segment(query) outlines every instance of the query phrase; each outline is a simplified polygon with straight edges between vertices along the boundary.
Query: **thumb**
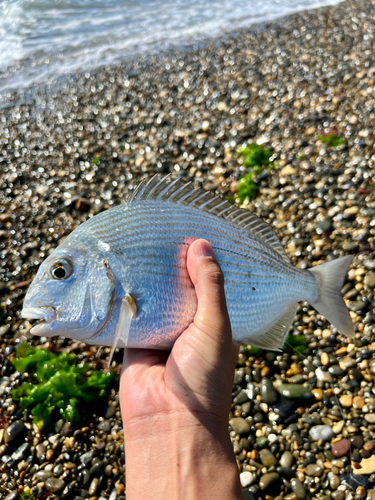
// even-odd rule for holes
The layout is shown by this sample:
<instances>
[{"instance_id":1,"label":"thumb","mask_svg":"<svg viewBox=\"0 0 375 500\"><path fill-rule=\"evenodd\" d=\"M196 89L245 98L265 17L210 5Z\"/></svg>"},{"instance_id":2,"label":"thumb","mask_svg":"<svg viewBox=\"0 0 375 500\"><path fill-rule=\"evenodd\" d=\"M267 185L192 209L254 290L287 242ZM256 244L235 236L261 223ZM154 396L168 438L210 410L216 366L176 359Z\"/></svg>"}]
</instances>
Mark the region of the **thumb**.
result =
<instances>
[{"instance_id":1,"label":"thumb","mask_svg":"<svg viewBox=\"0 0 375 500\"><path fill-rule=\"evenodd\" d=\"M189 248L187 258L187 268L196 292L198 305L196 314L194 320L195 327L209 336L220 344L231 342L231 330L229 317L227 309L224 288L224 276L210 243L205 240L200 239L193 242Z\"/></svg>"}]
</instances>

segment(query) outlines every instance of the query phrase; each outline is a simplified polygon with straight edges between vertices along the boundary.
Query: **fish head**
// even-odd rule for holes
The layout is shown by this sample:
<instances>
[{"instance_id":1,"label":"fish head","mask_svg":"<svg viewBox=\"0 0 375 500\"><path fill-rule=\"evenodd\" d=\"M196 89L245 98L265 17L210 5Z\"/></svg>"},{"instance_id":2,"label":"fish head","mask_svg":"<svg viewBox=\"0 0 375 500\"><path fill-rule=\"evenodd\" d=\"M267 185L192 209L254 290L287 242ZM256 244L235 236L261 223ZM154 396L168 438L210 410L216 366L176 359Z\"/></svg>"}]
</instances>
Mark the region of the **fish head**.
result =
<instances>
[{"instance_id":1,"label":"fish head","mask_svg":"<svg viewBox=\"0 0 375 500\"><path fill-rule=\"evenodd\" d=\"M90 244L80 248L70 244L62 244L42 263L26 294L21 315L25 318L32 319L38 319L42 321L31 329L31 334L49 337L59 335L78 340L83 340L91 338L100 332L105 325L111 312L111 305L114 299L115 284L109 275L105 259L98 253L93 252Z\"/></svg>"}]
</instances>

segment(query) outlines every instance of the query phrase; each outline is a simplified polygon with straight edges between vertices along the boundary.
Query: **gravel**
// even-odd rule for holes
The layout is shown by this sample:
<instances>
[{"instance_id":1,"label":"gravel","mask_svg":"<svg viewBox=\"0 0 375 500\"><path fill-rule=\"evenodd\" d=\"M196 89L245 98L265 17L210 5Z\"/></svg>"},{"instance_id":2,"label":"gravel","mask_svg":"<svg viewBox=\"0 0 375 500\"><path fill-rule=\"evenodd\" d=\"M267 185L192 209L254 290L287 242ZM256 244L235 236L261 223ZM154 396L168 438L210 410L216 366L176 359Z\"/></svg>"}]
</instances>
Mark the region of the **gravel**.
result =
<instances>
[{"instance_id":1,"label":"gravel","mask_svg":"<svg viewBox=\"0 0 375 500\"><path fill-rule=\"evenodd\" d=\"M345 339L308 304L301 303L290 333L304 336L307 346L302 356L289 347L280 353L257 353L241 348L233 386L233 401L228 423L246 499L264 498L358 500L375 497L375 387L374 256L375 240L375 104L373 91L375 83L375 1L357 0L291 16L286 19L230 34L193 50L177 52L63 80L53 88L37 89L27 96L4 96L8 104L2 108L0 134L0 496L10 500L29 490L35 498L66 499L81 498L125 500L125 469L122 425L116 386L109 391L107 402L82 412L82 421L73 425L59 420L40 432L32 423L32 416L13 403L9 392L27 380L12 368L15 346L24 341L60 352L66 348L96 369L107 369L108 348L100 349L61 338L33 338L30 334L31 323L20 318L23 296L41 261L79 224L103 210L122 202L144 176L169 173L227 197L234 195L246 170L235 151L243 144L255 141L273 149L278 166L258 176L259 197L244 205L267 221L275 230L294 265L304 269L350 253L354 259L342 292L357 330L354 339ZM338 134L346 143L336 148L318 138L330 134ZM121 352L114 357L114 369L120 371Z\"/></svg>"}]
</instances>

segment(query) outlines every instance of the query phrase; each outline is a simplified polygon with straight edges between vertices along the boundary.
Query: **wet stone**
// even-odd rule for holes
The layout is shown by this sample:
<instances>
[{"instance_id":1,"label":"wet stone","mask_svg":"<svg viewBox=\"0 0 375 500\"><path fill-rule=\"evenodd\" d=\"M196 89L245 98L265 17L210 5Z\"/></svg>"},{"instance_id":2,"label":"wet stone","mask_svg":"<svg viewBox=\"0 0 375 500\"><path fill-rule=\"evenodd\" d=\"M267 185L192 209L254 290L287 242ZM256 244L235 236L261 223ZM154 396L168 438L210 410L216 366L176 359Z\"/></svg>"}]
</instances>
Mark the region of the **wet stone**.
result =
<instances>
[{"instance_id":1,"label":"wet stone","mask_svg":"<svg viewBox=\"0 0 375 500\"><path fill-rule=\"evenodd\" d=\"M345 500L345 492L340 490L337 490L332 492L331 496L333 500Z\"/></svg>"},{"instance_id":2,"label":"wet stone","mask_svg":"<svg viewBox=\"0 0 375 500\"><path fill-rule=\"evenodd\" d=\"M375 446L373 441L366 441L368 442L364 443L363 448L364 450L369 452L373 451Z\"/></svg>"},{"instance_id":3,"label":"wet stone","mask_svg":"<svg viewBox=\"0 0 375 500\"><path fill-rule=\"evenodd\" d=\"M45 482L46 489L52 492L52 493L56 493L62 490L65 486L65 481L54 477L49 477Z\"/></svg>"},{"instance_id":4,"label":"wet stone","mask_svg":"<svg viewBox=\"0 0 375 500\"><path fill-rule=\"evenodd\" d=\"M295 471L290 468L286 467L277 467L277 471L281 477L285 478L290 481L296 475Z\"/></svg>"},{"instance_id":5,"label":"wet stone","mask_svg":"<svg viewBox=\"0 0 375 500\"><path fill-rule=\"evenodd\" d=\"M261 490L265 490L266 489L277 482L279 479L279 474L275 472L270 472L272 473L268 473L261 476L259 482L259 486Z\"/></svg>"},{"instance_id":6,"label":"wet stone","mask_svg":"<svg viewBox=\"0 0 375 500\"><path fill-rule=\"evenodd\" d=\"M96 475L100 475L104 469L104 463L100 460L94 464L90 469L90 474L94 476Z\"/></svg>"},{"instance_id":7,"label":"wet stone","mask_svg":"<svg viewBox=\"0 0 375 500\"><path fill-rule=\"evenodd\" d=\"M251 408L251 403L249 400L241 405L241 409L242 411L246 416L250 414Z\"/></svg>"},{"instance_id":8,"label":"wet stone","mask_svg":"<svg viewBox=\"0 0 375 500\"><path fill-rule=\"evenodd\" d=\"M244 419L240 417L235 417L229 421L229 424L234 431L238 434L244 434L250 432L250 424Z\"/></svg>"},{"instance_id":9,"label":"wet stone","mask_svg":"<svg viewBox=\"0 0 375 500\"><path fill-rule=\"evenodd\" d=\"M91 462L94 456L94 452L92 451L90 451L85 453L80 456L80 461L83 465L88 466Z\"/></svg>"},{"instance_id":10,"label":"wet stone","mask_svg":"<svg viewBox=\"0 0 375 500\"><path fill-rule=\"evenodd\" d=\"M78 473L77 477L77 481L80 485L84 486L88 485L91 479L91 477L90 473L88 469L83 469ZM113 466L109 465L111 473L112 473L112 467ZM108 474L106 475L110 475L112 474Z\"/></svg>"},{"instance_id":11,"label":"wet stone","mask_svg":"<svg viewBox=\"0 0 375 500\"><path fill-rule=\"evenodd\" d=\"M61 464L57 464L53 469L53 474L57 477L61 476L64 470L64 468L62 464L60 463Z\"/></svg>"},{"instance_id":12,"label":"wet stone","mask_svg":"<svg viewBox=\"0 0 375 500\"><path fill-rule=\"evenodd\" d=\"M264 414L261 412L256 412L253 417L255 423L259 423L264 421Z\"/></svg>"},{"instance_id":13,"label":"wet stone","mask_svg":"<svg viewBox=\"0 0 375 500\"><path fill-rule=\"evenodd\" d=\"M329 373L334 377L337 377L346 375L346 371L343 370L338 364L334 364L328 368Z\"/></svg>"},{"instance_id":14,"label":"wet stone","mask_svg":"<svg viewBox=\"0 0 375 500\"><path fill-rule=\"evenodd\" d=\"M241 384L244 378L244 369L242 368L235 370L234 379L234 384L237 385L237 384Z\"/></svg>"},{"instance_id":15,"label":"wet stone","mask_svg":"<svg viewBox=\"0 0 375 500\"><path fill-rule=\"evenodd\" d=\"M276 465L277 461L277 460L273 454L267 449L262 449L259 453L261 463L266 467L268 468L273 466Z\"/></svg>"},{"instance_id":16,"label":"wet stone","mask_svg":"<svg viewBox=\"0 0 375 500\"><path fill-rule=\"evenodd\" d=\"M109 477L110 476L112 475L112 468L113 468L111 464L110 464L106 465L106 466L104 470L104 474ZM240 439L240 443L241 445L241 441ZM246 441L248 442L247 439Z\"/></svg>"},{"instance_id":17,"label":"wet stone","mask_svg":"<svg viewBox=\"0 0 375 500\"><path fill-rule=\"evenodd\" d=\"M359 435L358 435L351 437L350 440L354 447L361 449L363 446L363 437Z\"/></svg>"},{"instance_id":18,"label":"wet stone","mask_svg":"<svg viewBox=\"0 0 375 500\"><path fill-rule=\"evenodd\" d=\"M42 482L46 482L47 479L53 476L53 472L50 470L40 470L36 472L35 476L34 476L36 480Z\"/></svg>"},{"instance_id":19,"label":"wet stone","mask_svg":"<svg viewBox=\"0 0 375 500\"><path fill-rule=\"evenodd\" d=\"M352 303L348 306L350 310L354 312L358 312L366 309L368 305L368 300L359 299Z\"/></svg>"},{"instance_id":20,"label":"wet stone","mask_svg":"<svg viewBox=\"0 0 375 500\"><path fill-rule=\"evenodd\" d=\"M363 379L363 375L362 375L361 371L356 368L353 368L349 370L349 376L355 380L361 380Z\"/></svg>"},{"instance_id":21,"label":"wet stone","mask_svg":"<svg viewBox=\"0 0 375 500\"><path fill-rule=\"evenodd\" d=\"M14 492L10 492L6 497L5 495L4 500L18 500L19 498L18 492L16 491L12 491Z\"/></svg>"},{"instance_id":22,"label":"wet stone","mask_svg":"<svg viewBox=\"0 0 375 500\"><path fill-rule=\"evenodd\" d=\"M339 486L340 485L340 481L339 477L335 474L329 478L329 483L330 487L332 490L336 490Z\"/></svg>"},{"instance_id":23,"label":"wet stone","mask_svg":"<svg viewBox=\"0 0 375 500\"><path fill-rule=\"evenodd\" d=\"M65 422L61 430L61 435L65 437L69 437L73 435L74 429L73 425L69 422Z\"/></svg>"},{"instance_id":24,"label":"wet stone","mask_svg":"<svg viewBox=\"0 0 375 500\"><path fill-rule=\"evenodd\" d=\"M303 375L302 374L298 374L289 378L289 382L292 384L302 384L305 380Z\"/></svg>"},{"instance_id":25,"label":"wet stone","mask_svg":"<svg viewBox=\"0 0 375 500\"><path fill-rule=\"evenodd\" d=\"M15 421L9 425L5 431L4 436L4 442L6 443L10 442L19 437L20 437L26 433L27 429L27 428L23 422L19 421Z\"/></svg>"},{"instance_id":26,"label":"wet stone","mask_svg":"<svg viewBox=\"0 0 375 500\"><path fill-rule=\"evenodd\" d=\"M375 286L375 272L369 272L365 277L364 281L365 285L369 287L370 288L374 288Z\"/></svg>"},{"instance_id":27,"label":"wet stone","mask_svg":"<svg viewBox=\"0 0 375 500\"><path fill-rule=\"evenodd\" d=\"M364 263L364 267L370 270L375 270L375 260L366 260Z\"/></svg>"},{"instance_id":28,"label":"wet stone","mask_svg":"<svg viewBox=\"0 0 375 500\"><path fill-rule=\"evenodd\" d=\"M291 487L294 493L297 495L298 499L303 500L306 496L306 491L304 486L301 482L301 481L296 478L293 478L290 483L291 483Z\"/></svg>"},{"instance_id":29,"label":"wet stone","mask_svg":"<svg viewBox=\"0 0 375 500\"><path fill-rule=\"evenodd\" d=\"M99 431L100 430L101 430L105 432L109 432L111 428L111 424L110 421L106 420L103 420L103 421L99 423L97 427Z\"/></svg>"},{"instance_id":30,"label":"wet stone","mask_svg":"<svg viewBox=\"0 0 375 500\"><path fill-rule=\"evenodd\" d=\"M306 400L311 398L312 396L311 390L301 385L295 384L282 384L277 387L278 392L283 396L290 399L302 399Z\"/></svg>"},{"instance_id":31,"label":"wet stone","mask_svg":"<svg viewBox=\"0 0 375 500\"><path fill-rule=\"evenodd\" d=\"M277 402L278 398L278 397L277 393L270 379L266 378L263 378L260 385L260 396L261 394L262 401L268 404L273 404Z\"/></svg>"},{"instance_id":32,"label":"wet stone","mask_svg":"<svg viewBox=\"0 0 375 500\"><path fill-rule=\"evenodd\" d=\"M321 438L324 442L325 441L331 440L334 435L332 428L328 425L316 425L311 428L309 432L310 437L315 441L319 441Z\"/></svg>"},{"instance_id":33,"label":"wet stone","mask_svg":"<svg viewBox=\"0 0 375 500\"><path fill-rule=\"evenodd\" d=\"M18 461L25 460L30 454L30 447L29 443L23 443L12 455L12 459Z\"/></svg>"},{"instance_id":34,"label":"wet stone","mask_svg":"<svg viewBox=\"0 0 375 500\"><path fill-rule=\"evenodd\" d=\"M283 400L279 403L273 406L273 412L280 416L283 420L290 416L294 414L295 409L297 408L297 404L294 402L283 398Z\"/></svg>"},{"instance_id":35,"label":"wet stone","mask_svg":"<svg viewBox=\"0 0 375 500\"><path fill-rule=\"evenodd\" d=\"M331 383L333 381L331 373L329 371L325 371L320 367L316 369L315 373L318 380L322 382Z\"/></svg>"},{"instance_id":36,"label":"wet stone","mask_svg":"<svg viewBox=\"0 0 375 500\"><path fill-rule=\"evenodd\" d=\"M316 464L309 464L305 467L305 471L306 475L314 477L319 477L322 475L323 471L322 467L321 467Z\"/></svg>"},{"instance_id":37,"label":"wet stone","mask_svg":"<svg viewBox=\"0 0 375 500\"><path fill-rule=\"evenodd\" d=\"M332 447L332 452L335 457L339 458L348 454L350 450L351 446L351 442L347 439L345 439L340 441L333 444Z\"/></svg>"},{"instance_id":38,"label":"wet stone","mask_svg":"<svg viewBox=\"0 0 375 500\"><path fill-rule=\"evenodd\" d=\"M109 405L104 408L103 414L106 419L110 419L110 418L114 417L117 410L117 407L113 404Z\"/></svg>"},{"instance_id":39,"label":"wet stone","mask_svg":"<svg viewBox=\"0 0 375 500\"><path fill-rule=\"evenodd\" d=\"M269 445L269 440L265 437L259 437L261 438L257 438L256 442L258 446L260 449L264 448Z\"/></svg>"},{"instance_id":40,"label":"wet stone","mask_svg":"<svg viewBox=\"0 0 375 500\"><path fill-rule=\"evenodd\" d=\"M245 390L241 390L233 400L233 403L236 404L242 404L248 401L248 396L246 391Z\"/></svg>"},{"instance_id":41,"label":"wet stone","mask_svg":"<svg viewBox=\"0 0 375 500\"><path fill-rule=\"evenodd\" d=\"M94 478L91 483L88 491L90 495L95 495L95 494L97 491L99 484L99 480L98 478Z\"/></svg>"},{"instance_id":42,"label":"wet stone","mask_svg":"<svg viewBox=\"0 0 375 500\"><path fill-rule=\"evenodd\" d=\"M289 451L285 451L280 458L279 462L282 467L290 468L292 466L294 459L292 453Z\"/></svg>"},{"instance_id":43,"label":"wet stone","mask_svg":"<svg viewBox=\"0 0 375 500\"><path fill-rule=\"evenodd\" d=\"M252 491L243 489L245 490L242 490L242 494L244 498L244 500L255 500L255 497Z\"/></svg>"},{"instance_id":44,"label":"wet stone","mask_svg":"<svg viewBox=\"0 0 375 500\"><path fill-rule=\"evenodd\" d=\"M36 446L36 455L39 460L41 460L43 456L44 456L46 452L46 448L44 444L41 443Z\"/></svg>"}]
</instances>

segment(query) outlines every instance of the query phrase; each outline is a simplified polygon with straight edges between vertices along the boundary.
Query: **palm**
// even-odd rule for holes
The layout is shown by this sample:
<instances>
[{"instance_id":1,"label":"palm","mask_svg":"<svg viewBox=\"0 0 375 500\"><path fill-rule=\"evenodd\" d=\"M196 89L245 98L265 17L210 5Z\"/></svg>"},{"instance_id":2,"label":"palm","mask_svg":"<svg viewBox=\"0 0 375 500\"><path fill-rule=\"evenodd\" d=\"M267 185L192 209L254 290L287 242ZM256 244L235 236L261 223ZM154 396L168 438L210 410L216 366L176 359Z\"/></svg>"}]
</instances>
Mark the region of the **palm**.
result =
<instances>
[{"instance_id":1,"label":"palm","mask_svg":"<svg viewBox=\"0 0 375 500\"><path fill-rule=\"evenodd\" d=\"M149 350L128 350L125 356L125 369L122 376L120 395L123 405L124 420L129 421L145 418L152 418L158 415L171 412L177 413L186 411L197 414L209 413L226 419L229 411L228 404L228 399L231 389L230 376L228 379L228 370L232 371L236 348L230 343L225 342L209 355L202 349L202 344L209 340L216 343L213 339L207 339L207 334L203 332L193 323L180 337L176 342L170 354L164 352Z\"/></svg>"}]
</instances>

